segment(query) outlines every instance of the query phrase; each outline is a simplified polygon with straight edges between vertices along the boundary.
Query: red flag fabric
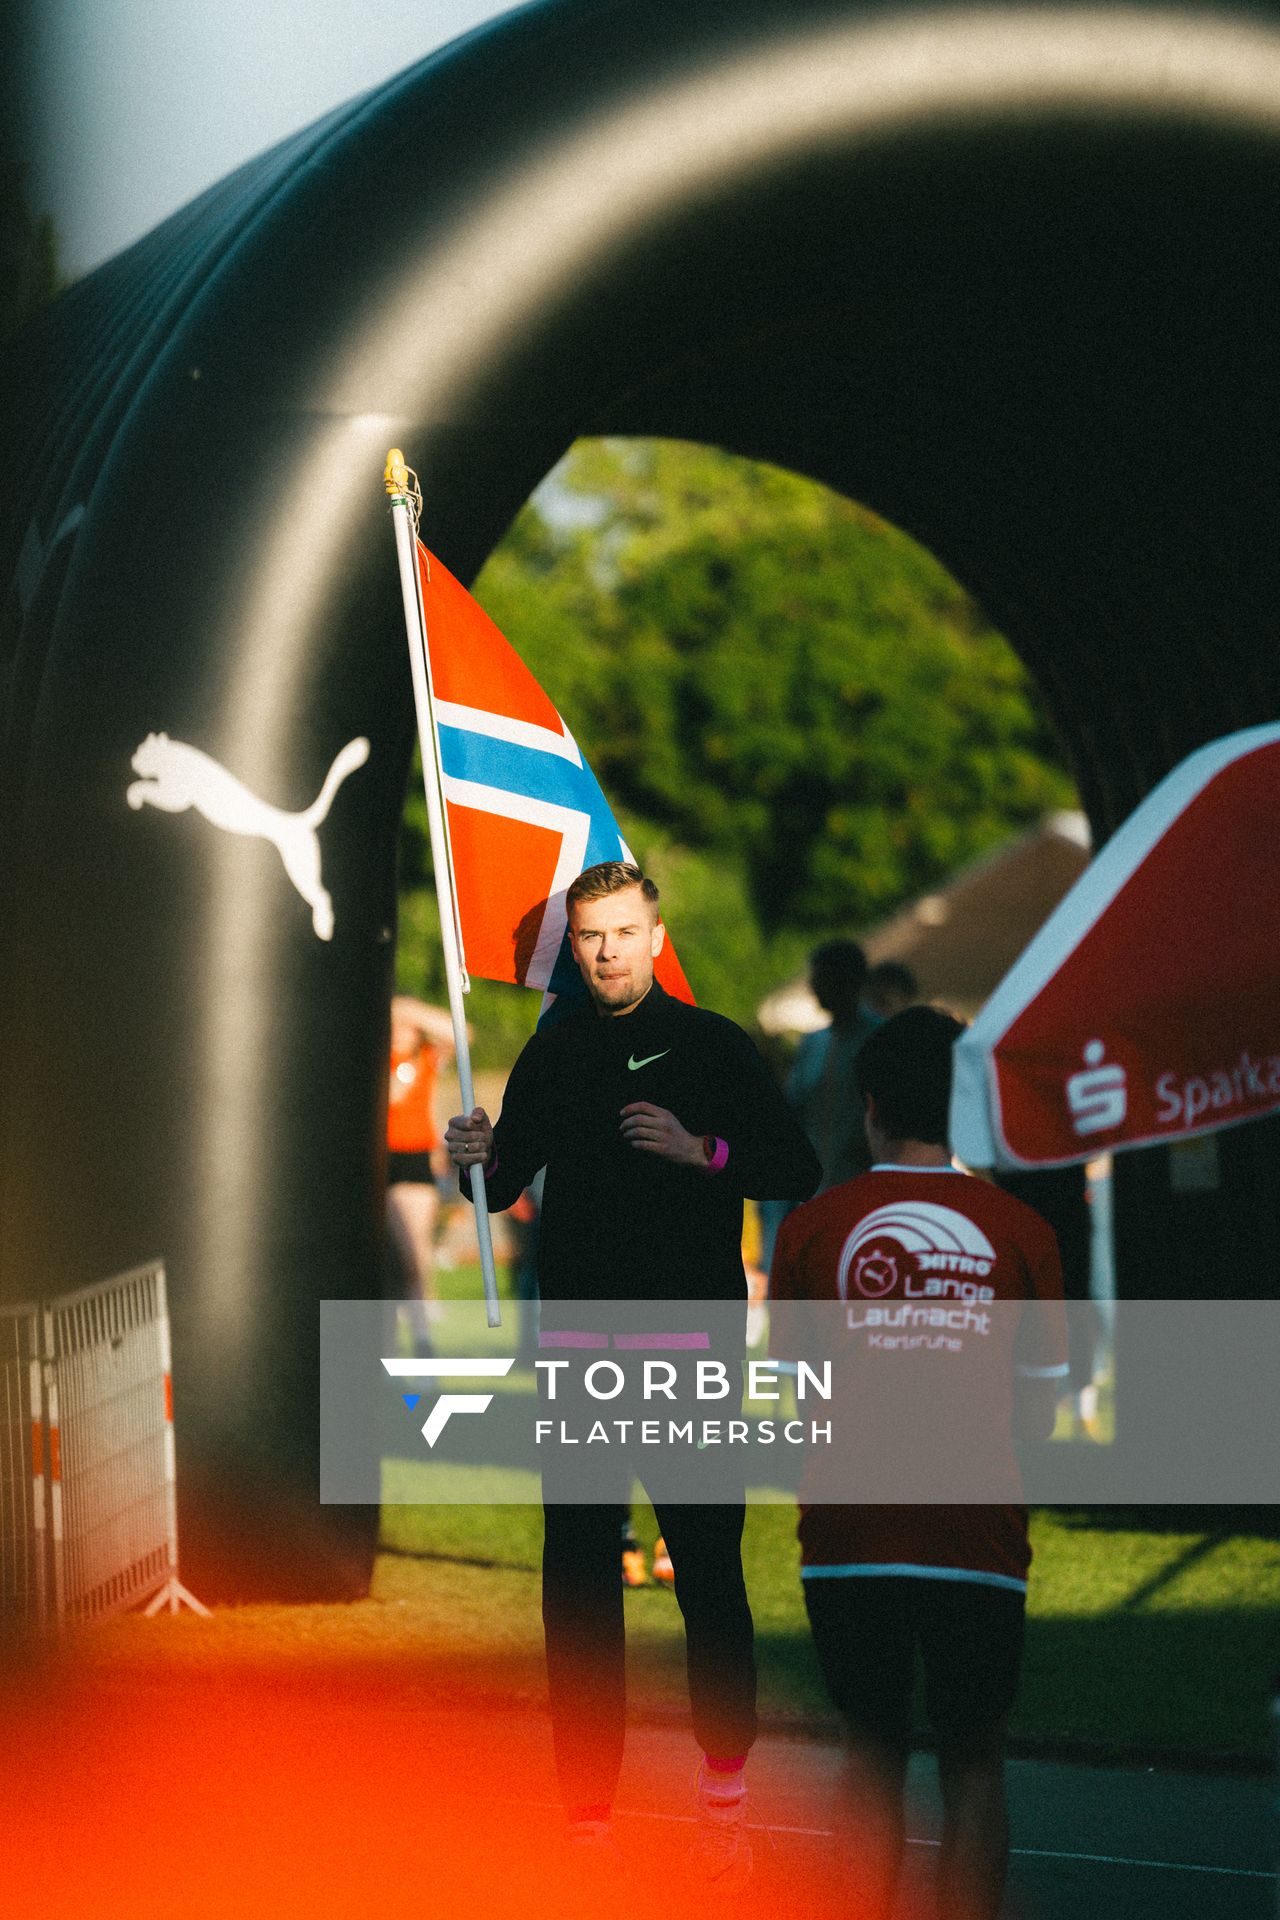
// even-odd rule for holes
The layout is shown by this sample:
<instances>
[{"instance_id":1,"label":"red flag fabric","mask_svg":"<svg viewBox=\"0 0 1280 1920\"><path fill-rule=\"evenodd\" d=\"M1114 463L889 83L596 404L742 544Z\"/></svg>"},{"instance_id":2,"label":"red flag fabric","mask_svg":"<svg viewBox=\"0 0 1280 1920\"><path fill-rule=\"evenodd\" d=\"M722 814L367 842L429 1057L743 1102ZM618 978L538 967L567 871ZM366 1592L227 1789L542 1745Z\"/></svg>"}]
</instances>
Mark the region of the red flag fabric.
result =
<instances>
[{"instance_id":1,"label":"red flag fabric","mask_svg":"<svg viewBox=\"0 0 1280 1920\"><path fill-rule=\"evenodd\" d=\"M1192 754L1153 791L1086 869L957 1045L951 1133L955 1151L967 1164L1011 1167L1071 1164L1101 1151L1183 1139L1280 1109L1280 725L1230 735Z\"/></svg>"},{"instance_id":2,"label":"red flag fabric","mask_svg":"<svg viewBox=\"0 0 1280 1920\"><path fill-rule=\"evenodd\" d=\"M487 614L441 562L419 542L418 552L447 811L466 968L477 976L538 988L551 999L586 993L568 947L563 893L580 871L600 861L633 859L595 777L554 704ZM654 971L667 992L692 1003L694 997L668 934Z\"/></svg>"}]
</instances>

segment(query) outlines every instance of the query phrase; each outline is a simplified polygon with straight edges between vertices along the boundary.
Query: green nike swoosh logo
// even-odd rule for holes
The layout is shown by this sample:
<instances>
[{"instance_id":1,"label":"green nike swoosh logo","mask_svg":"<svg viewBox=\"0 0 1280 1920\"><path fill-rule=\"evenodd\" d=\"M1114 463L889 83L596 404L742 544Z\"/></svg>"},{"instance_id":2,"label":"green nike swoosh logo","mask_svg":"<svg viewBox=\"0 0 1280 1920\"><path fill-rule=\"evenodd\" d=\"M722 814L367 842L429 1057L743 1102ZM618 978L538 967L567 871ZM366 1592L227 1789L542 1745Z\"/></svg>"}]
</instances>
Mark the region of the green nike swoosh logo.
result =
<instances>
[{"instance_id":1,"label":"green nike swoosh logo","mask_svg":"<svg viewBox=\"0 0 1280 1920\"><path fill-rule=\"evenodd\" d=\"M664 1057L671 1051L667 1049L659 1053L638 1060L633 1056L629 1059L628 1064L629 1069L634 1071L660 1058Z\"/></svg>"}]
</instances>

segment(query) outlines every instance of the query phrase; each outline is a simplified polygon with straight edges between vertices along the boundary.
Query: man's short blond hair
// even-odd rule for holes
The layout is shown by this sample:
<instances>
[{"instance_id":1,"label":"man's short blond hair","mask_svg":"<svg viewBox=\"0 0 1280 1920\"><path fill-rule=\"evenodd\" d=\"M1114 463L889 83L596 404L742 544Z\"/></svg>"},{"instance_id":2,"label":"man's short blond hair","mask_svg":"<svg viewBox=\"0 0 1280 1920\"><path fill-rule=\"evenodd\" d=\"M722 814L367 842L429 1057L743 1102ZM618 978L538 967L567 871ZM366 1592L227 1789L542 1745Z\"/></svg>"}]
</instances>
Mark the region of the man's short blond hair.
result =
<instances>
[{"instance_id":1,"label":"man's short blond hair","mask_svg":"<svg viewBox=\"0 0 1280 1920\"><path fill-rule=\"evenodd\" d=\"M613 861L597 863L581 872L565 892L566 915L570 920L577 905L604 898L636 886L640 888L643 898L653 908L655 920L658 916L659 888L637 866L628 862Z\"/></svg>"}]
</instances>

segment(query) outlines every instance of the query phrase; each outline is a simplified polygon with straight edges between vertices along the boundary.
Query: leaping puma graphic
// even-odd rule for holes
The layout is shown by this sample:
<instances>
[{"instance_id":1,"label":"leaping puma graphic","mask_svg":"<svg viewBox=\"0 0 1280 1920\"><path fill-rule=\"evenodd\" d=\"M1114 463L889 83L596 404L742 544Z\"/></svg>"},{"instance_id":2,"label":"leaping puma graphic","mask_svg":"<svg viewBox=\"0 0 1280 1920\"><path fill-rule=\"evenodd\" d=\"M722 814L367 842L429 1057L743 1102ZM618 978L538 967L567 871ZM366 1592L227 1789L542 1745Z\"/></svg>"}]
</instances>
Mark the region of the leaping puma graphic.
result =
<instances>
[{"instance_id":1,"label":"leaping puma graphic","mask_svg":"<svg viewBox=\"0 0 1280 1920\"><path fill-rule=\"evenodd\" d=\"M132 757L131 766L142 777L128 785L126 803L136 811L146 803L173 814L195 807L211 824L233 833L265 838L277 847L289 878L311 910L315 934L325 942L332 938L334 923L332 900L321 879L321 855L317 830L326 818L337 790L347 776L365 763L370 751L368 739L357 736L339 751L326 775L316 800L301 813L288 813L262 800L204 751L160 733L149 733Z\"/></svg>"}]
</instances>

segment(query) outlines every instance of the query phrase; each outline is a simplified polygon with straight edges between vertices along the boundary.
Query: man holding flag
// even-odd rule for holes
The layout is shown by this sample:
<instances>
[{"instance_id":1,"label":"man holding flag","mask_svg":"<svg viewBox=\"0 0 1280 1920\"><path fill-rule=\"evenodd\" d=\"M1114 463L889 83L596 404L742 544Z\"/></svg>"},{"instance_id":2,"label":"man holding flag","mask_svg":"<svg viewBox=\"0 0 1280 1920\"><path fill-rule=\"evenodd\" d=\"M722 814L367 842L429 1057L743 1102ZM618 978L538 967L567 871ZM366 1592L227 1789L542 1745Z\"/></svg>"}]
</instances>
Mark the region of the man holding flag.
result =
<instances>
[{"instance_id":1,"label":"man holding flag","mask_svg":"<svg viewBox=\"0 0 1280 1920\"><path fill-rule=\"evenodd\" d=\"M744 1197L803 1200L818 1187L820 1163L749 1038L730 1021L697 1007L658 914L658 889L635 865L591 769L553 703L478 604L416 537L422 498L399 450L391 450L385 476L395 528L462 1102L473 1110L450 1121L445 1144L474 1204L490 1325L500 1324L487 1212L509 1207L545 1167L538 1261L543 1346L715 1352L728 1396L745 1350L746 1281L740 1252ZM622 1758L625 1711L624 1630L618 1563L618 1506L630 1499L630 1466L623 1450L607 1498L597 1477L584 1501L571 1447L558 1447L544 1469L543 1611L557 1768L574 1850L606 1867L614 1857L609 1818ZM707 1882L729 1891L749 1875L743 1766L756 1732L753 1629L740 1560L745 1507L742 1472L712 1447L653 1490L685 1624L694 1730L704 1755L697 1782L700 1866ZM463 1000L469 973L543 989L543 1019L513 1067L496 1128L473 1100ZM539 1376L550 1399L551 1362Z\"/></svg>"},{"instance_id":2,"label":"man holding flag","mask_svg":"<svg viewBox=\"0 0 1280 1920\"><path fill-rule=\"evenodd\" d=\"M459 1169L483 1168L489 1207L509 1207L540 1167L546 1168L539 1264L545 1344L582 1344L607 1347L609 1336L591 1328L590 1302L686 1302L746 1303L740 1244L743 1197L801 1199L813 1192L821 1176L817 1159L749 1038L730 1021L669 995L653 976L665 937L654 883L627 861L589 866L564 893L572 957L587 991L587 1003L533 1034L512 1070L496 1127L481 1108L450 1121L445 1142ZM609 1854L611 1805L621 1764L625 1707L622 1593L617 1570L617 1510L613 1504L566 1504L544 1497L543 1609L555 1751L572 1844L589 1854ZM756 1731L753 1629L740 1563L745 1504L741 1497L707 1503L654 1502L675 1569L676 1594L685 1622L694 1731L705 1755L697 1777L700 1866L708 1881L727 1889L749 1874L743 1766ZM628 1344L709 1346L708 1335L655 1328Z\"/></svg>"}]
</instances>

